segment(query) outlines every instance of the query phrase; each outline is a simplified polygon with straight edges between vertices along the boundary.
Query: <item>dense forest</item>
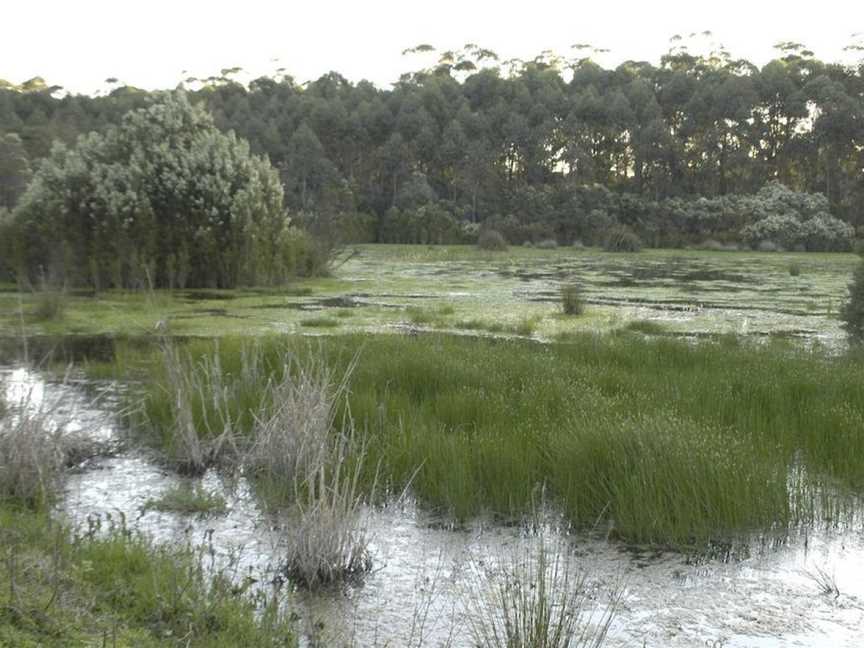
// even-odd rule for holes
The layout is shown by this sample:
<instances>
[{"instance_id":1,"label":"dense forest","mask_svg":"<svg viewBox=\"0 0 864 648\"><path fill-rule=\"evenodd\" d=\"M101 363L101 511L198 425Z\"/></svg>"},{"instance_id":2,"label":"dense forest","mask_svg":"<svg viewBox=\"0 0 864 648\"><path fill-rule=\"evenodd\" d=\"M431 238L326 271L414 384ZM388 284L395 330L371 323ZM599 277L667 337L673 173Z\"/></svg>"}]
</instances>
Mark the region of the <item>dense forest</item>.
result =
<instances>
[{"instance_id":1,"label":"dense forest","mask_svg":"<svg viewBox=\"0 0 864 648\"><path fill-rule=\"evenodd\" d=\"M499 61L495 53L473 45L443 54L424 44L408 52L438 59L434 64L404 76L388 90L366 82L352 83L335 72L303 85L281 72L243 84L234 80L239 70L233 67L207 79L186 79L179 85L193 104L203 105L217 128L249 142L253 154L268 157L283 185L285 210L309 229L356 242L473 242L482 228L497 228L511 242L603 243L615 228L631 230L650 246L729 245L793 249L848 249L864 222L864 61L854 66L823 62L799 43L778 44L776 58L760 68L721 49L700 56L678 41L658 63L628 61L611 70L597 65L588 50L569 60L547 52L531 61ZM9 219L32 174L50 154L55 140L71 145L84 134L117 125L128 111L153 105L166 92L146 92L109 79L113 89L102 97L68 94L38 78L16 86L0 80L0 218Z\"/></svg>"}]
</instances>

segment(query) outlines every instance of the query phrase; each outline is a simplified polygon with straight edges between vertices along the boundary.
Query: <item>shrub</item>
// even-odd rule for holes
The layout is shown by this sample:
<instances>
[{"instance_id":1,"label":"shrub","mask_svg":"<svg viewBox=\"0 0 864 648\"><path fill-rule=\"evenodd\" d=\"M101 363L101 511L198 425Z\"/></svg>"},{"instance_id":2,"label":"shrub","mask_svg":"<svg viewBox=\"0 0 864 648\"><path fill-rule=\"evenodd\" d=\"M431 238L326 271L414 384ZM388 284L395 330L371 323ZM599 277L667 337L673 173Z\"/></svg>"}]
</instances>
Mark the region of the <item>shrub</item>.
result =
<instances>
[{"instance_id":1,"label":"shrub","mask_svg":"<svg viewBox=\"0 0 864 648\"><path fill-rule=\"evenodd\" d=\"M101 286L136 287L144 273L155 287L170 287L181 276L188 287L226 287L254 283L274 283L284 280L279 267L279 234L289 223L283 208L283 188L277 171L267 159L252 154L248 144L231 133L222 133L204 108L191 104L184 93L165 94L148 107L127 112L118 125L80 137L72 148L57 141L38 169L14 212L24 269L32 281L42 266L51 265L65 283Z\"/></svg>"},{"instance_id":2,"label":"shrub","mask_svg":"<svg viewBox=\"0 0 864 648\"><path fill-rule=\"evenodd\" d=\"M484 229L479 234L477 240L477 245L481 250L492 251L504 251L507 247L507 242L502 234L496 230L490 229Z\"/></svg>"},{"instance_id":3,"label":"shrub","mask_svg":"<svg viewBox=\"0 0 864 648\"><path fill-rule=\"evenodd\" d=\"M561 290L561 296L562 308L565 315L581 315L584 311L584 304L580 288L576 283L573 282L562 285Z\"/></svg>"},{"instance_id":4,"label":"shrub","mask_svg":"<svg viewBox=\"0 0 864 648\"><path fill-rule=\"evenodd\" d=\"M604 245L604 250L612 252L639 252L642 247L642 241L628 226L616 226L609 230Z\"/></svg>"},{"instance_id":5,"label":"shrub","mask_svg":"<svg viewBox=\"0 0 864 648\"><path fill-rule=\"evenodd\" d=\"M546 239L539 241L535 246L540 249L555 249L559 246L555 239Z\"/></svg>"},{"instance_id":6,"label":"shrub","mask_svg":"<svg viewBox=\"0 0 864 648\"><path fill-rule=\"evenodd\" d=\"M801 265L796 261L792 261L789 265L788 269L790 276L796 277L800 276L801 272Z\"/></svg>"},{"instance_id":7,"label":"shrub","mask_svg":"<svg viewBox=\"0 0 864 648\"><path fill-rule=\"evenodd\" d=\"M851 341L857 344L864 342L864 261L862 261L855 270L852 281L849 286L849 297L841 312L840 317L844 327Z\"/></svg>"}]
</instances>

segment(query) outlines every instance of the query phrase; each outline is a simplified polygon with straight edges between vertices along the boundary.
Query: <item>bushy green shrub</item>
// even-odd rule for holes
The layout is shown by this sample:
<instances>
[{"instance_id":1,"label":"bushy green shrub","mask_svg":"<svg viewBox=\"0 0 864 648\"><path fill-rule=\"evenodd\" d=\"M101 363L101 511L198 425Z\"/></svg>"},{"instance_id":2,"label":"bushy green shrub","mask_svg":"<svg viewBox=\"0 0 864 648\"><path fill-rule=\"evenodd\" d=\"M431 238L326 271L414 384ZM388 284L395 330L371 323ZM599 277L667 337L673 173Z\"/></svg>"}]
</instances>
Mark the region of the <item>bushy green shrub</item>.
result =
<instances>
[{"instance_id":1,"label":"bushy green shrub","mask_svg":"<svg viewBox=\"0 0 864 648\"><path fill-rule=\"evenodd\" d=\"M180 281L190 287L231 287L240 284L271 284L285 280L280 243L282 233L290 224L283 208L283 189L277 172L266 159L251 154L248 143L218 130L211 116L203 108L191 104L184 93L166 94L149 107L127 113L119 126L80 137L72 148L57 142L41 165L14 212L23 268L33 282L43 267L69 285L173 287Z\"/></svg>"}]
</instances>

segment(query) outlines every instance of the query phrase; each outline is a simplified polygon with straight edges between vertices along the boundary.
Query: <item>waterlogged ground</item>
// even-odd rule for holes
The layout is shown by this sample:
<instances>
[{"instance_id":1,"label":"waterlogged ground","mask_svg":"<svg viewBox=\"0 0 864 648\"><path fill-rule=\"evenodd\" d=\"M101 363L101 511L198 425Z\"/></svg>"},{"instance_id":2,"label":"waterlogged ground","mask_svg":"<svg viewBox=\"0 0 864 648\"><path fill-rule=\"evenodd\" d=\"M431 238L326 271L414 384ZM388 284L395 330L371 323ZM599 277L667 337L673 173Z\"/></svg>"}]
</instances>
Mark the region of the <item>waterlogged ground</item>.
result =
<instances>
[{"instance_id":1,"label":"waterlogged ground","mask_svg":"<svg viewBox=\"0 0 864 648\"><path fill-rule=\"evenodd\" d=\"M547 546L566 543L575 569L587 572L586 590L599 611L606 607L611 593L623 585L625 591L611 631L610 646L682 647L705 646L745 648L778 647L858 647L864 620L864 520L849 520L844 528L772 540L753 541L732 553L721 548L714 557L697 557L623 546L598 537L559 535L552 526L546 527ZM288 602L298 614L306 645L344 646L471 646L467 631L478 589L478 573L501 574L500 566L531 551L537 540L522 528L477 524L458 530L415 508L409 501L365 512L371 538L374 569L362 583L317 595L293 593ZM239 583L250 575L263 588L279 574L282 520L264 515L243 483L230 483L213 473L200 480L206 490L223 495L229 504L227 513L205 517L153 511L147 504L184 479L163 469L132 449L88 462L69 477L56 513L81 526L121 524L153 535L158 541L199 543L214 567L233 565ZM33 407L48 403L59 419L89 431L103 443L121 437L115 421L116 393L88 382L48 382L29 369L0 369L0 388L9 401L26 398ZM837 592L823 593L820 580L836 586ZM102 394L101 405L91 405L93 396Z\"/></svg>"},{"instance_id":2,"label":"waterlogged ground","mask_svg":"<svg viewBox=\"0 0 864 648\"><path fill-rule=\"evenodd\" d=\"M11 286L0 292L0 335L16 335L24 327L29 334L151 334L158 328L179 335L250 335L277 332L329 333L345 331L383 331L409 328L453 330L477 334L524 335L546 338L578 331L608 331L646 320L654 333L700 336L728 333L799 338L832 346L842 342L843 336L837 316L847 296L847 286L858 258L850 254L719 252L653 250L635 254L615 254L570 248L547 250L516 248L496 253L481 252L472 247L364 245L337 267L332 278L300 281L289 287L271 290L193 290L154 293L66 293L60 314L52 318L38 317L39 295L19 296ZM560 311L560 285L576 281L589 307L581 317L564 317Z\"/></svg>"}]
</instances>

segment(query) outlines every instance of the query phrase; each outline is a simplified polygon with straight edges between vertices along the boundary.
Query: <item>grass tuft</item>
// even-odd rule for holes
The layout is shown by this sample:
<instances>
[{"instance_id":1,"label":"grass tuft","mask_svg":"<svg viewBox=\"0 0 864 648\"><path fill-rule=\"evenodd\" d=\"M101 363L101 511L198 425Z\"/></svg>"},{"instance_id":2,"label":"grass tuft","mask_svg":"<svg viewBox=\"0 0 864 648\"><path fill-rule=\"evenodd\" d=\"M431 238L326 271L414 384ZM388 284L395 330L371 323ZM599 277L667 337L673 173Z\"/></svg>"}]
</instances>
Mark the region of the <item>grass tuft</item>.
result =
<instances>
[{"instance_id":1,"label":"grass tuft","mask_svg":"<svg viewBox=\"0 0 864 648\"><path fill-rule=\"evenodd\" d=\"M551 648L600 648L605 642L620 600L620 592L613 592L610 602L604 607L595 603L586 575L575 570L571 556L561 541L551 547L541 534L529 549L519 554L500 558L493 569L485 563L473 567L471 585L463 601L466 605L465 616L474 645L492 648L534 647Z\"/></svg>"},{"instance_id":2,"label":"grass tuft","mask_svg":"<svg viewBox=\"0 0 864 648\"><path fill-rule=\"evenodd\" d=\"M186 514L209 515L217 515L227 513L227 503L221 495L209 492L199 484L193 485L185 482L166 489L158 498L149 500L145 504L143 508L145 511L150 510Z\"/></svg>"},{"instance_id":3,"label":"grass tuft","mask_svg":"<svg viewBox=\"0 0 864 648\"><path fill-rule=\"evenodd\" d=\"M561 286L561 301L563 313L569 316L574 316L583 314L585 307L580 287L574 281Z\"/></svg>"},{"instance_id":4,"label":"grass tuft","mask_svg":"<svg viewBox=\"0 0 864 648\"><path fill-rule=\"evenodd\" d=\"M301 326L315 328L334 328L340 326L340 320L329 317L321 316L319 317L309 318L300 321Z\"/></svg>"}]
</instances>

